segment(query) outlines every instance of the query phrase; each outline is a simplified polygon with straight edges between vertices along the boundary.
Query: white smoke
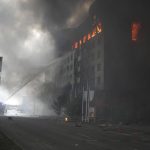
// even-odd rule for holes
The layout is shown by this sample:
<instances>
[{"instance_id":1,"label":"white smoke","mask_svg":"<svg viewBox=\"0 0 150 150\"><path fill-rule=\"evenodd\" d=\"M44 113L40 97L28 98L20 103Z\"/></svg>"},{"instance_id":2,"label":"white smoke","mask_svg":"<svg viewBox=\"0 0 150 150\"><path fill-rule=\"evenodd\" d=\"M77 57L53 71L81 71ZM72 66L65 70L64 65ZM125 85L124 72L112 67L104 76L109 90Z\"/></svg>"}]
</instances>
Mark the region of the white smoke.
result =
<instances>
[{"instance_id":1,"label":"white smoke","mask_svg":"<svg viewBox=\"0 0 150 150\"><path fill-rule=\"evenodd\" d=\"M16 105L20 105L24 96L34 99L38 91L36 91L36 86L33 84L24 88L16 94L11 97L9 96L21 87L44 67L48 66L51 60L55 58L56 46L55 40L52 33L56 27L54 22L48 21L48 24L50 30L45 30L42 23L47 21L45 18L50 16L45 16L41 13L46 9L42 8L42 11L35 9L41 7L42 0L40 1L39 6L32 9L33 5L36 4L36 0L0 0L0 54L3 58L2 77L1 85L0 90L0 101L9 104ZM94 0L86 0L85 2L79 3L83 5L81 6L78 4L74 9L76 10L71 13L63 25L68 25L65 27L74 27L78 21L85 17L91 4ZM39 100L37 100L39 105L46 108L44 104ZM49 11L49 7L48 9L45 11ZM61 3L63 1L58 1ZM52 19L51 15L50 19Z\"/></svg>"},{"instance_id":2,"label":"white smoke","mask_svg":"<svg viewBox=\"0 0 150 150\"><path fill-rule=\"evenodd\" d=\"M6 0L1 0L0 3L0 33L1 31L0 38L0 54L3 58L2 81L0 93L1 101L5 100L10 94L12 92L21 85L24 81L25 80L33 74L37 72L38 69L49 64L49 61L55 57L55 43L53 38L50 32L44 32L41 27L40 23L39 23L35 20L33 15L32 12L24 11L20 10L19 0L12 0L14 1Z\"/></svg>"}]
</instances>

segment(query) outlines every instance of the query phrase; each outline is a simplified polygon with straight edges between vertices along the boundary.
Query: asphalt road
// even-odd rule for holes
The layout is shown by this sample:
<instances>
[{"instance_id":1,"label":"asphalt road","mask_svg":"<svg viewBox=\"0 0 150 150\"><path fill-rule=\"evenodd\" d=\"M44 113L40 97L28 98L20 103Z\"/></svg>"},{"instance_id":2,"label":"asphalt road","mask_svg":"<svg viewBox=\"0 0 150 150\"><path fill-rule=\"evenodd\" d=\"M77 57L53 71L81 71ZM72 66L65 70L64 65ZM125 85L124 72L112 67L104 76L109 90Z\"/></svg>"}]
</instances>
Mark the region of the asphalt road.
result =
<instances>
[{"instance_id":1,"label":"asphalt road","mask_svg":"<svg viewBox=\"0 0 150 150\"><path fill-rule=\"evenodd\" d=\"M51 119L33 118L13 118L13 120L9 120L3 117L0 120L0 129L11 139L16 143L24 150L150 150L150 132L143 130L133 129L121 127L103 127L84 125L81 127L75 127L73 123L65 124L59 121L58 122Z\"/></svg>"}]
</instances>

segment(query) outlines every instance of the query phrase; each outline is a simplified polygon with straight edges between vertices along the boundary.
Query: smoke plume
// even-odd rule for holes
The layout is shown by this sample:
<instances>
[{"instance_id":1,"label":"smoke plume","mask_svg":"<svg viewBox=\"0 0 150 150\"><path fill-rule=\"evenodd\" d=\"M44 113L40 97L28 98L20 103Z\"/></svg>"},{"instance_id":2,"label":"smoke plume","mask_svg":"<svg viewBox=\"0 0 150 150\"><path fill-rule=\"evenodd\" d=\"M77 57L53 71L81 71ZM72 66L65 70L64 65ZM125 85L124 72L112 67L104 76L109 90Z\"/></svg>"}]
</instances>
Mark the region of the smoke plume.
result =
<instances>
[{"instance_id":1,"label":"smoke plume","mask_svg":"<svg viewBox=\"0 0 150 150\"><path fill-rule=\"evenodd\" d=\"M0 3L0 54L3 58L2 79L2 83L0 89L0 101L6 102L7 98L15 91L21 87L26 82L32 78L36 74L44 67L48 66L51 60L55 59L58 51L61 51L61 45L63 45L65 41L59 43L63 37L61 33L62 30L69 28L77 27L86 17L88 14L88 10L93 1L94 0L64 0L66 1L58 0L53 1L51 0L1 0ZM24 93L20 92L19 97L19 102L24 95L28 95L27 91ZM11 103L15 103L12 97ZM33 86L28 86L31 88Z\"/></svg>"}]
</instances>

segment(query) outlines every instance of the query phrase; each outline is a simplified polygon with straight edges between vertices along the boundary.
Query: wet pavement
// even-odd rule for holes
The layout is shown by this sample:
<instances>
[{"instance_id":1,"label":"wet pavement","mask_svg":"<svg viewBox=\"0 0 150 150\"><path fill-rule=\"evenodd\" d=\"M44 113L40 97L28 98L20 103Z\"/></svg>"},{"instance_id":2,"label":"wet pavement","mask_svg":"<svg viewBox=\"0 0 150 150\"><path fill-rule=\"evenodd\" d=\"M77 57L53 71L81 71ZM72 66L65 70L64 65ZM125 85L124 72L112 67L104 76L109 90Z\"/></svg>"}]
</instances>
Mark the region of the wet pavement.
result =
<instances>
[{"instance_id":1,"label":"wet pavement","mask_svg":"<svg viewBox=\"0 0 150 150\"><path fill-rule=\"evenodd\" d=\"M85 124L80 127L76 127L74 123L65 123L51 119L47 118L41 119L43 118L13 118L13 121L6 118L0 118L0 127L5 133L8 136L16 142L25 150L85 150L83 149L90 150L150 150L150 132L144 128L132 127L118 126L99 126L89 125Z\"/></svg>"}]
</instances>

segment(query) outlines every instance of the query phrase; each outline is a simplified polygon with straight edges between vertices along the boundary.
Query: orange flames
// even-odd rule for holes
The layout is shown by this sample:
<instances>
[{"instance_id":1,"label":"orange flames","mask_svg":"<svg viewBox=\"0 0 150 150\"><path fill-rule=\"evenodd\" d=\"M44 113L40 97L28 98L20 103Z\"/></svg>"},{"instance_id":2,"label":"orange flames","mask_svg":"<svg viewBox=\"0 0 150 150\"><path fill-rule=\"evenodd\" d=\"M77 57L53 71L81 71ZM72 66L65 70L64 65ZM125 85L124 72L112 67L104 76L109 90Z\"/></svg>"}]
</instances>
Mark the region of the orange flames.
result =
<instances>
[{"instance_id":1,"label":"orange flames","mask_svg":"<svg viewBox=\"0 0 150 150\"><path fill-rule=\"evenodd\" d=\"M102 24L100 22L97 26L97 33L101 33L102 31Z\"/></svg>"},{"instance_id":2,"label":"orange flames","mask_svg":"<svg viewBox=\"0 0 150 150\"><path fill-rule=\"evenodd\" d=\"M82 45L82 40L79 41L80 45Z\"/></svg>"},{"instance_id":3,"label":"orange flames","mask_svg":"<svg viewBox=\"0 0 150 150\"><path fill-rule=\"evenodd\" d=\"M87 36L84 36L83 39L83 43L86 43L87 40Z\"/></svg>"},{"instance_id":4,"label":"orange flames","mask_svg":"<svg viewBox=\"0 0 150 150\"><path fill-rule=\"evenodd\" d=\"M132 36L132 41L137 41L139 32L141 27L141 24L137 22L133 22L135 23L132 23L132 28L131 26L132 30L131 28L132 32L132 34L131 32Z\"/></svg>"},{"instance_id":5,"label":"orange flames","mask_svg":"<svg viewBox=\"0 0 150 150\"><path fill-rule=\"evenodd\" d=\"M75 42L72 47L74 49L80 48L78 47L82 45L82 44L86 44L85 43L93 38L98 34L102 32L102 24L100 23L98 23L93 29L91 33L86 34L88 35L84 35L84 37L80 40L78 41L80 42Z\"/></svg>"},{"instance_id":6,"label":"orange flames","mask_svg":"<svg viewBox=\"0 0 150 150\"><path fill-rule=\"evenodd\" d=\"M92 32L92 38L96 36L97 32L97 27L95 27Z\"/></svg>"},{"instance_id":7,"label":"orange flames","mask_svg":"<svg viewBox=\"0 0 150 150\"><path fill-rule=\"evenodd\" d=\"M75 42L74 48L76 48L74 49L78 48L78 42Z\"/></svg>"},{"instance_id":8,"label":"orange flames","mask_svg":"<svg viewBox=\"0 0 150 150\"><path fill-rule=\"evenodd\" d=\"M91 34L89 32L88 36L88 40L92 39L91 38Z\"/></svg>"}]
</instances>

